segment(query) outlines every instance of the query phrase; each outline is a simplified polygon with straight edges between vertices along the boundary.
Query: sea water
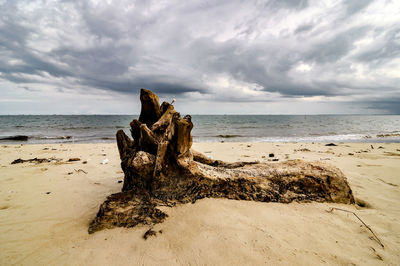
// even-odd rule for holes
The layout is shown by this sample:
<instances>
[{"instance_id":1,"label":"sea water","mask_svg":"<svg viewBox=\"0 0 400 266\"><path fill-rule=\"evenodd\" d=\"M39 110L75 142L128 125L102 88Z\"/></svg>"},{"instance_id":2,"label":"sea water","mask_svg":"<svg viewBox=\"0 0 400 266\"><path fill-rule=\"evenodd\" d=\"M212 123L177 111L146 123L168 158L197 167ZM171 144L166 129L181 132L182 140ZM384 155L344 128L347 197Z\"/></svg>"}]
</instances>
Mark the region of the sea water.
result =
<instances>
[{"instance_id":1,"label":"sea water","mask_svg":"<svg viewBox=\"0 0 400 266\"><path fill-rule=\"evenodd\" d=\"M195 142L218 142L222 141L229 142L400 142L400 115L395 115L193 115L192 119L194 126L192 133ZM27 141L18 141L0 140L0 143L14 144L19 143L84 143L115 142L115 133L121 128L130 136L129 124L133 119L137 119L139 115L13 115L9 116L0 116L0 138L21 135L29 136Z\"/></svg>"}]
</instances>

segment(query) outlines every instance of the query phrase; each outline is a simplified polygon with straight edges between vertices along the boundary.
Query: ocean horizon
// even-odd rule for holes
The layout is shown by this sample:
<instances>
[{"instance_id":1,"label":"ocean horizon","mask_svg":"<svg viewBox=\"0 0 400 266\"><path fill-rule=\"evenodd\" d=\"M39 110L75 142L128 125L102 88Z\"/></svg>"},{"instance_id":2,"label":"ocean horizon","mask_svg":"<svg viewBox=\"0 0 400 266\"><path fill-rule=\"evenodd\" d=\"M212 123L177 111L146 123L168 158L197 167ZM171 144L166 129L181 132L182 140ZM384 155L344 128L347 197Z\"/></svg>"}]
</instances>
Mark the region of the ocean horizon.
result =
<instances>
[{"instance_id":1,"label":"ocean horizon","mask_svg":"<svg viewBox=\"0 0 400 266\"><path fill-rule=\"evenodd\" d=\"M193 142L329 142L400 142L400 115L338 115L332 114L324 115L241 115L191 115L194 126L192 132ZM137 119L139 115L0 115L0 144L19 144L64 143L114 143L117 130L122 129L130 136L129 124L133 119ZM17 136L24 136L16 140L10 140Z\"/></svg>"}]
</instances>

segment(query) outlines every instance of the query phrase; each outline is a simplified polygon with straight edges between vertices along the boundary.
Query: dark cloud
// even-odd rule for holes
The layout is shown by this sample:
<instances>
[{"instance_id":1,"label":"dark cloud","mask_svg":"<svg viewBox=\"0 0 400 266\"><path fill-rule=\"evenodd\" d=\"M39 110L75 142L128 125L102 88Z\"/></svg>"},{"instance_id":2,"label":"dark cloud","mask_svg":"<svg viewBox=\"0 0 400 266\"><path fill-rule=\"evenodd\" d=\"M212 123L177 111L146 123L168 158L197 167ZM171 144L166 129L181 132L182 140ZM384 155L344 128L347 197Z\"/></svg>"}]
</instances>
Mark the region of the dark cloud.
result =
<instances>
[{"instance_id":1,"label":"dark cloud","mask_svg":"<svg viewBox=\"0 0 400 266\"><path fill-rule=\"evenodd\" d=\"M390 114L400 114L400 99L399 95L394 97L389 99L390 98L384 98L378 97L374 99L369 99L362 103L366 105L366 108L374 110L380 110Z\"/></svg>"},{"instance_id":2,"label":"dark cloud","mask_svg":"<svg viewBox=\"0 0 400 266\"><path fill-rule=\"evenodd\" d=\"M295 31L294 33L297 34L301 33L308 32L314 28L314 25L310 24L303 24L299 26L298 26Z\"/></svg>"},{"instance_id":3,"label":"dark cloud","mask_svg":"<svg viewBox=\"0 0 400 266\"><path fill-rule=\"evenodd\" d=\"M302 9L308 6L308 0L270 0L272 1L267 1L267 2L266 6L270 7L289 8Z\"/></svg>"},{"instance_id":4,"label":"dark cloud","mask_svg":"<svg viewBox=\"0 0 400 266\"><path fill-rule=\"evenodd\" d=\"M260 2L240 1L198 1L187 3L176 1L164 2L152 1L69 1L52 1L45 5L36 1L0 1L0 80L20 87L30 92L36 92L39 85L59 93L62 88L78 92L95 90L123 95L134 94L142 87L154 90L162 95L172 95L212 99L216 101L278 101L282 99L297 99L320 96L335 99L339 97L351 98L368 108L398 112L393 101L393 94L397 92L400 76L399 69L400 43L400 27L394 10L399 7L395 2L369 1L343 1L333 4L318 2L287 0L273 0ZM370 101L378 89L381 97L379 101Z\"/></svg>"},{"instance_id":5,"label":"dark cloud","mask_svg":"<svg viewBox=\"0 0 400 266\"><path fill-rule=\"evenodd\" d=\"M350 15L361 11L369 5L372 1L373 0L363 0L361 1L344 1L343 3L346 7L347 14L351 14Z\"/></svg>"},{"instance_id":6,"label":"dark cloud","mask_svg":"<svg viewBox=\"0 0 400 266\"><path fill-rule=\"evenodd\" d=\"M363 37L368 28L365 26L360 27L356 27L339 33L322 40L317 44L311 47L309 51L305 53L304 60L320 63L335 63L351 52L354 48L354 42L358 40Z\"/></svg>"},{"instance_id":7,"label":"dark cloud","mask_svg":"<svg viewBox=\"0 0 400 266\"><path fill-rule=\"evenodd\" d=\"M385 31L382 29L376 30L381 32L378 40L376 40L375 45L371 45L367 50L357 56L357 59L367 64L375 64L373 65L385 63L394 59L400 57L400 23L397 26L390 30Z\"/></svg>"}]
</instances>

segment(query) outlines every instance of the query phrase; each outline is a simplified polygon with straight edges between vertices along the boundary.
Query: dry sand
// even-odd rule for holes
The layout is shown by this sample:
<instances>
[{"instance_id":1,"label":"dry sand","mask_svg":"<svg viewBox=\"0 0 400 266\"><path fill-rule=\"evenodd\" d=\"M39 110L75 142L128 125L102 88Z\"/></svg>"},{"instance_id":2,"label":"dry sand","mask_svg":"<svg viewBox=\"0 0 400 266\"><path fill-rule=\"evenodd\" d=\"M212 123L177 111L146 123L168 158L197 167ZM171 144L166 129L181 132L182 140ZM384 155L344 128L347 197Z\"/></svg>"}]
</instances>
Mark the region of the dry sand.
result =
<instances>
[{"instance_id":1,"label":"dry sand","mask_svg":"<svg viewBox=\"0 0 400 266\"><path fill-rule=\"evenodd\" d=\"M400 144L371 144L364 143L352 144L343 143L335 147L328 147L323 144L299 143L195 143L193 148L212 157L228 161L247 160L268 161L268 153L273 153L281 160L291 159L324 160L340 168L346 175L357 199L366 207L336 204L304 203L279 204L216 199L204 199L194 203L165 209L169 215L165 222L154 226L154 230L162 230L162 234L144 240L142 236L149 226L104 230L91 235L87 233L88 223L96 215L99 206L109 194L120 191L123 178L116 144L103 144L1 145L0 150L0 265L163 265L170 264L193 265L295 265L329 264L334 265L400 265ZM381 247L368 230L352 214L338 211L331 213L326 212L331 206L353 211L369 225L386 247ZM17 158L27 159L35 158L61 158L64 162L9 164ZM65 163L66 159L80 157L81 161ZM107 157L108 164L100 164Z\"/></svg>"}]
</instances>

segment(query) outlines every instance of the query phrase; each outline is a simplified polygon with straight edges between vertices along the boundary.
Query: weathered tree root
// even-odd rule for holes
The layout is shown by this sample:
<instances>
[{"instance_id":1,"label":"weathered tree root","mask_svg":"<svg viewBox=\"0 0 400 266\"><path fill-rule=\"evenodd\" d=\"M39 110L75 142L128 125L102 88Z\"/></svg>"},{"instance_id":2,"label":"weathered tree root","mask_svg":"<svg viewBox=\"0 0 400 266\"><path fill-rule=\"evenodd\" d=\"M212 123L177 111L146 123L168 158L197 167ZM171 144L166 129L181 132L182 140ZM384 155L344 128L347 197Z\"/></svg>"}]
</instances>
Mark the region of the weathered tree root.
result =
<instances>
[{"instance_id":1,"label":"weathered tree root","mask_svg":"<svg viewBox=\"0 0 400 266\"><path fill-rule=\"evenodd\" d=\"M156 208L159 202L151 198L149 194L145 193L139 193L129 192L123 192L110 195L105 202L101 205L96 218L90 224L88 232L91 233L95 232L104 228L121 227L133 227L139 224L144 224L149 225L163 222L168 215Z\"/></svg>"},{"instance_id":2,"label":"weathered tree root","mask_svg":"<svg viewBox=\"0 0 400 266\"><path fill-rule=\"evenodd\" d=\"M117 142L121 160L121 166L125 175L122 192L111 195L101 206L96 218L92 221L89 227L89 233L116 226L131 227L141 224L153 224L161 222L168 216L156 207L164 205L172 206L178 203L194 202L199 199L209 197L270 202L315 201L320 202L354 203L352 192L343 173L335 167L319 162L308 162L297 160L275 163L240 162L230 163L210 159L204 155L190 149L192 144L191 130L193 126L190 116L180 117L171 104L165 102L160 106L156 95L150 91L142 89L140 97L142 105L142 109L139 119L131 122L131 128L132 140L121 130L117 132Z\"/></svg>"}]
</instances>

